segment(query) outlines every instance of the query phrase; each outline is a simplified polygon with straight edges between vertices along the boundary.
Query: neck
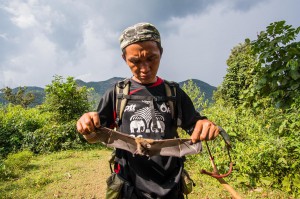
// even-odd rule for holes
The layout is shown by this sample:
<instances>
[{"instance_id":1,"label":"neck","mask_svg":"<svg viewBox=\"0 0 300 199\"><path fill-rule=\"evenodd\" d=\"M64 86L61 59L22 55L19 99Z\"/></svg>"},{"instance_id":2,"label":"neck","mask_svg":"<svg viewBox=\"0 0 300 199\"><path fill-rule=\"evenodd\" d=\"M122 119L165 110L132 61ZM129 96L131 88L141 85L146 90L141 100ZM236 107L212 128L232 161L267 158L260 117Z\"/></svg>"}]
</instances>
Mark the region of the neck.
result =
<instances>
[{"instance_id":1,"label":"neck","mask_svg":"<svg viewBox=\"0 0 300 199\"><path fill-rule=\"evenodd\" d=\"M151 84L156 82L157 80L157 76L152 80L148 82L143 82L138 79L134 76L133 75L132 79L137 82L141 84Z\"/></svg>"}]
</instances>

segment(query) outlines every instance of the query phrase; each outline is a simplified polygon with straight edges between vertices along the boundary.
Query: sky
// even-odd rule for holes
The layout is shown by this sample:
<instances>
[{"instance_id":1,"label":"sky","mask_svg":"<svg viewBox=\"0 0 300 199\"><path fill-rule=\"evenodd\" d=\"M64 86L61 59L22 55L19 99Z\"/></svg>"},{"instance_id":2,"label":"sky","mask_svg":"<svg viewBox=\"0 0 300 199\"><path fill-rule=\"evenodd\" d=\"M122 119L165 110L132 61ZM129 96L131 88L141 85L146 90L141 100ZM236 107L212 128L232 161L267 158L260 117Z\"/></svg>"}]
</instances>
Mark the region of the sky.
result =
<instances>
[{"instance_id":1,"label":"sky","mask_svg":"<svg viewBox=\"0 0 300 199\"><path fill-rule=\"evenodd\" d=\"M227 67L226 63L232 48L243 42L247 38L255 40L259 32L265 30L270 23L277 21L285 20L287 24L296 27L300 26L300 0L161 0L85 0L0 0L0 87L36 86L43 87L51 83L55 75L66 77L70 76L88 82L93 82L103 81L113 77L131 77L131 72L121 57L121 52L118 39L122 31L127 27L139 22L149 22L155 25L160 32L164 51L159 69L158 76L168 80L178 82L193 78L201 80L213 86L218 86L222 83Z\"/></svg>"}]
</instances>

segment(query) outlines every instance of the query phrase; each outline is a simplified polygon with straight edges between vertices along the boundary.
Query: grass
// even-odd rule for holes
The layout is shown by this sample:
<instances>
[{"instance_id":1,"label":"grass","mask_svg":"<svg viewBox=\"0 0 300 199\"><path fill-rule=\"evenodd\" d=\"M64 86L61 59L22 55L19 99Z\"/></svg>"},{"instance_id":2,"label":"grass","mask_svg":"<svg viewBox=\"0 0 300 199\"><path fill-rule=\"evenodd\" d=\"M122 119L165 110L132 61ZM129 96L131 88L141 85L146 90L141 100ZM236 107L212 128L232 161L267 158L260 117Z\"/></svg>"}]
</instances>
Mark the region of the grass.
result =
<instances>
[{"instance_id":1,"label":"grass","mask_svg":"<svg viewBox=\"0 0 300 199\"><path fill-rule=\"evenodd\" d=\"M106 179L110 172L108 164L108 160L111 152L108 150L90 150L88 151L66 151L45 155L38 156L32 159L29 166L23 174L17 178L0 182L0 198L96 198L104 198L106 183Z\"/></svg>"},{"instance_id":2,"label":"grass","mask_svg":"<svg viewBox=\"0 0 300 199\"><path fill-rule=\"evenodd\" d=\"M10 199L11 198L15 199L30 198L69 198L92 199L105 198L106 180L110 172L108 162L110 157L111 151L104 149L94 149L82 151L64 151L46 155L40 155L32 158L28 166L18 177L0 181L0 198ZM217 180L207 176L198 175L198 171L187 167L197 185L194 189L193 193L189 195L189 199L215 199L220 198L227 199L231 198L229 194L222 187ZM277 190L266 189L260 188L256 190L234 187L243 198L255 199L262 198L276 198L274 199L293 198L285 193ZM235 183L228 180L228 183L234 186L238 186Z\"/></svg>"}]
</instances>

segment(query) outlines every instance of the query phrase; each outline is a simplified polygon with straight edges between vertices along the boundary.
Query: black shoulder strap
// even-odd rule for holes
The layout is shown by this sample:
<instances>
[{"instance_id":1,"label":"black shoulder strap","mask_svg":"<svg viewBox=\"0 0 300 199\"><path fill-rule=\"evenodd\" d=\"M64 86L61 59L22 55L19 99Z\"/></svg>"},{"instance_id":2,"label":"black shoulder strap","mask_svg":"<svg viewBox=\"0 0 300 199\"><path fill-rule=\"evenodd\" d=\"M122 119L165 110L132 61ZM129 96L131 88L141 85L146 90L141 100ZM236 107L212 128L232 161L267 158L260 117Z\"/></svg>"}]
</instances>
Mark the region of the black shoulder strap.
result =
<instances>
[{"instance_id":1,"label":"black shoulder strap","mask_svg":"<svg viewBox=\"0 0 300 199\"><path fill-rule=\"evenodd\" d=\"M176 120L175 121L177 126L180 127L182 123L182 111L181 102L181 98L178 94L179 84L175 82L171 81L164 80L165 90L166 90L166 94L169 100L168 101L171 111L172 119Z\"/></svg>"},{"instance_id":2,"label":"black shoulder strap","mask_svg":"<svg viewBox=\"0 0 300 199\"><path fill-rule=\"evenodd\" d=\"M129 94L130 88L130 83L129 79L125 79L121 81L117 83L116 83L115 87L116 97L116 124L119 125L119 121L121 121L123 113L125 109L125 107L127 103L127 98L123 96L127 96Z\"/></svg>"}]
</instances>

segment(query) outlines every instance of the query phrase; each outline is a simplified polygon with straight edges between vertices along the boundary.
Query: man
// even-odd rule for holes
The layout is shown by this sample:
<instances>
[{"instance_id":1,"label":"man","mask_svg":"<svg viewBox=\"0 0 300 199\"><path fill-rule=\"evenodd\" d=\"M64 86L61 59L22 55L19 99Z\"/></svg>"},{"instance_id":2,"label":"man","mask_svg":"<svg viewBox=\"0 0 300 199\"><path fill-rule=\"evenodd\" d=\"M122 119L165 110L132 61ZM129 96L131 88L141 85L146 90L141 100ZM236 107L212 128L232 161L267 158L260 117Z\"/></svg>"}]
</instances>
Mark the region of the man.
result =
<instances>
[{"instance_id":1,"label":"man","mask_svg":"<svg viewBox=\"0 0 300 199\"><path fill-rule=\"evenodd\" d=\"M168 101L151 100L153 99L162 99L154 96L166 96L166 90L164 84L164 80L157 76L158 71L163 51L159 32L151 23L138 23L124 30L120 38L121 51L123 52L122 57L131 70L133 76L128 80L130 84L129 96L140 96L138 97L132 97L128 100L121 120L117 122L119 130L132 136L155 139L169 139L177 136L177 125L175 120L171 116L172 110ZM134 155L126 151L120 149L116 149L116 154L114 170L121 179L126 182L121 191L121 198L184 198L181 191L180 178L183 168L184 159L176 157L157 156L149 157ZM87 141L93 143L98 141L98 134L94 133L96 127L104 126L114 128L117 120L116 107L116 92L113 87L105 93L99 102L98 112L92 112L84 114L77 122L77 130L84 136ZM213 123L202 116L196 111L190 99L185 92L178 87L176 94L177 98L180 98L176 104L177 108L181 105L181 126L185 131L191 135L191 139L193 143L203 140L210 140L215 138L219 133L218 127Z\"/></svg>"}]
</instances>

